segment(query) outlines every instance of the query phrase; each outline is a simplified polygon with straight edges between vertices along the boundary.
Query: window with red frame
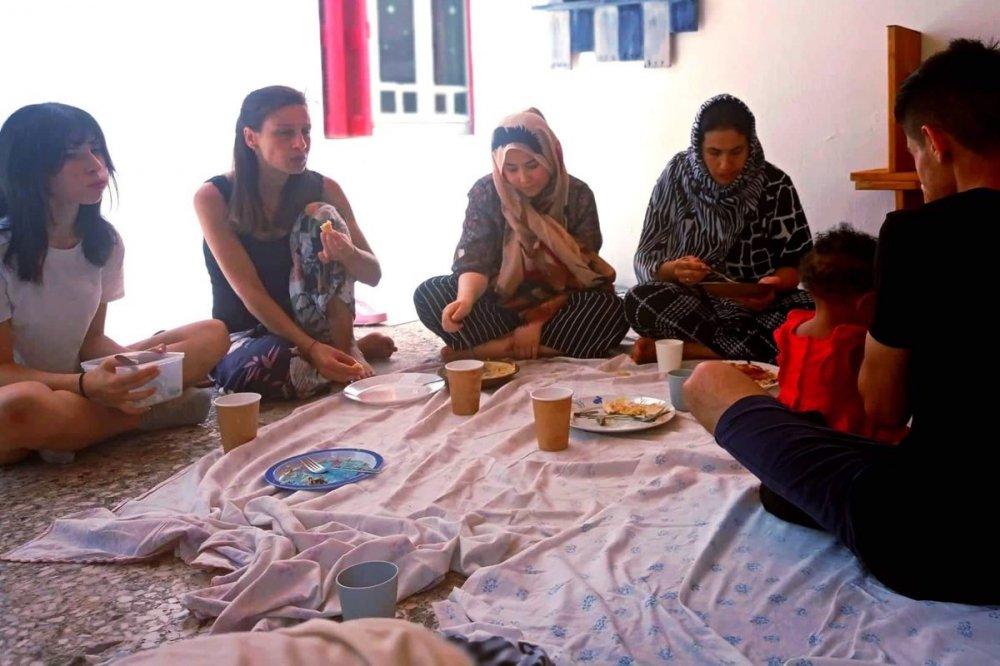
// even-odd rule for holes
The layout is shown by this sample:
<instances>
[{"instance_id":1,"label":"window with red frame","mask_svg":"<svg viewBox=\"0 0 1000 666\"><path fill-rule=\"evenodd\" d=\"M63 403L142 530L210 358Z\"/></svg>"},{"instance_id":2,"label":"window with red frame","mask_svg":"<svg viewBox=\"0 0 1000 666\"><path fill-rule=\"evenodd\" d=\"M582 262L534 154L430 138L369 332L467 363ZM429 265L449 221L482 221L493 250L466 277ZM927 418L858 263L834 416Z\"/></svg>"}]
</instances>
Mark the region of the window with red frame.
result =
<instances>
[{"instance_id":1,"label":"window with red frame","mask_svg":"<svg viewBox=\"0 0 1000 666\"><path fill-rule=\"evenodd\" d=\"M434 127L462 133L472 132L472 84L469 42L469 0L319 0L324 88L324 131L328 138L363 136L398 127Z\"/></svg>"}]
</instances>

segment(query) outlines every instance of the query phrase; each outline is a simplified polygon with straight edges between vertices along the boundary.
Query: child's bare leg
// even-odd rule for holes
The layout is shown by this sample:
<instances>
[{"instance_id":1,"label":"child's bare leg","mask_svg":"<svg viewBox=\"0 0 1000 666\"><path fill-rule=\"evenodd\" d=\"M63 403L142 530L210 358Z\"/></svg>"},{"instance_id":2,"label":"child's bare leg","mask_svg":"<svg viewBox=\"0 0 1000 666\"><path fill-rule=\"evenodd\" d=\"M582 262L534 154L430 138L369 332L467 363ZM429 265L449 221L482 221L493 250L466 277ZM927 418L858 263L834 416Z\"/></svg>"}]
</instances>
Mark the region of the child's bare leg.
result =
<instances>
[{"instance_id":1,"label":"child's bare leg","mask_svg":"<svg viewBox=\"0 0 1000 666\"><path fill-rule=\"evenodd\" d=\"M224 324L218 320L203 320L164 332L130 345L130 348L139 350L148 349L160 344L166 345L168 351L184 352L183 369L183 385L187 387L202 381L228 351L230 344L228 332Z\"/></svg>"},{"instance_id":2,"label":"child's bare leg","mask_svg":"<svg viewBox=\"0 0 1000 666\"><path fill-rule=\"evenodd\" d=\"M75 451L113 436L135 429L139 424L139 416L126 414L116 409L105 407L67 391L54 391L40 382L21 382L0 387L0 464L8 464L24 458L33 450L43 449L65 451Z\"/></svg>"}]
</instances>

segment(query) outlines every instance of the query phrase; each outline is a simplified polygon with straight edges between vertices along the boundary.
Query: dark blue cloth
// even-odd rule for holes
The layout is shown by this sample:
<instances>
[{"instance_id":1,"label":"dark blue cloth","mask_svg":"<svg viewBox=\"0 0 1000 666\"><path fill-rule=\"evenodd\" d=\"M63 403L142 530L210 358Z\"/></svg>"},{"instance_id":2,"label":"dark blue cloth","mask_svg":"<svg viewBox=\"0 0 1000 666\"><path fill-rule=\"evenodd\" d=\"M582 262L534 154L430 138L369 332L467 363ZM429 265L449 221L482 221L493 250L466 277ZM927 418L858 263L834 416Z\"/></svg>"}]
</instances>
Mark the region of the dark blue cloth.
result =
<instances>
[{"instance_id":1,"label":"dark blue cloth","mask_svg":"<svg viewBox=\"0 0 1000 666\"><path fill-rule=\"evenodd\" d=\"M266 399L288 399L296 396L289 394L288 380L293 349L291 343L280 337L266 333L262 325L233 345L228 353L211 372L211 376L223 393L240 392L256 392Z\"/></svg>"}]
</instances>

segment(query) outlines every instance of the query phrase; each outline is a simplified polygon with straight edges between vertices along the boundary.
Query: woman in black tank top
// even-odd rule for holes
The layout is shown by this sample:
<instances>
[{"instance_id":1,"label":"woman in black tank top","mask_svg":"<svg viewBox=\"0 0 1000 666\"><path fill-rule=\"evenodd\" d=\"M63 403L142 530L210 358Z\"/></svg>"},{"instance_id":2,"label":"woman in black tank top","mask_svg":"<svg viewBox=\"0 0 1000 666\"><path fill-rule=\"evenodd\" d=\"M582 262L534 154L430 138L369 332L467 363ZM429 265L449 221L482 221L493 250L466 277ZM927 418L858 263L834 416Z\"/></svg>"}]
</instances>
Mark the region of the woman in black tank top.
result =
<instances>
[{"instance_id":1,"label":"woman in black tank top","mask_svg":"<svg viewBox=\"0 0 1000 666\"><path fill-rule=\"evenodd\" d=\"M213 316L226 324L234 343L212 376L224 391L256 391L267 397L295 398L313 395L333 382L348 382L374 374L365 358L385 358L396 350L391 339L376 332L356 342L353 333L355 279L374 286L381 278L381 267L356 222L344 193L336 182L306 168L311 125L303 94L280 85L251 92L244 100L236 126L233 173L210 178L196 193L195 206L205 239L203 250L213 290Z\"/></svg>"}]
</instances>

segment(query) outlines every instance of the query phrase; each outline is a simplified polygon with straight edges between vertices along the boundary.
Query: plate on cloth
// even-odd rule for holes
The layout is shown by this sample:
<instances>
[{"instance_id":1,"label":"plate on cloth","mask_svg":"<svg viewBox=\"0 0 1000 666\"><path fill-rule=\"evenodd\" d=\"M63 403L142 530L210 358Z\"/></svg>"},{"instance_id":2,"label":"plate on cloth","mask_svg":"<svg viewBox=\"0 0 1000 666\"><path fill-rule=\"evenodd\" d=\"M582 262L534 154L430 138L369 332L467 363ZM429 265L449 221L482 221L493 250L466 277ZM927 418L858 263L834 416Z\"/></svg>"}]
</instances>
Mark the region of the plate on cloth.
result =
<instances>
[{"instance_id":1,"label":"plate on cloth","mask_svg":"<svg viewBox=\"0 0 1000 666\"><path fill-rule=\"evenodd\" d=\"M769 390L778 386L778 377L779 367L772 364L759 362L744 361L725 361L741 371L756 382L762 389Z\"/></svg>"},{"instance_id":2,"label":"plate on cloth","mask_svg":"<svg viewBox=\"0 0 1000 666\"><path fill-rule=\"evenodd\" d=\"M497 388L513 378L519 373L519 365L514 361L510 359L501 359L494 361L484 361L484 371L482 383L482 389L488 389ZM447 381L447 372L443 365L438 371L438 375Z\"/></svg>"},{"instance_id":3,"label":"plate on cloth","mask_svg":"<svg viewBox=\"0 0 1000 666\"><path fill-rule=\"evenodd\" d=\"M659 426L671 420L676 413L672 406L665 400L646 396L628 396L608 394L574 398L570 423L571 427L581 430L600 433L641 431Z\"/></svg>"},{"instance_id":4,"label":"plate on cloth","mask_svg":"<svg viewBox=\"0 0 1000 666\"><path fill-rule=\"evenodd\" d=\"M278 488L290 490L329 490L375 475L356 470L379 470L383 465L383 457L372 451L354 448L334 448L320 451L312 451L287 458L270 467L265 473L264 478L266 482ZM325 468L324 473L307 471L302 459L307 456Z\"/></svg>"},{"instance_id":5,"label":"plate on cloth","mask_svg":"<svg viewBox=\"0 0 1000 666\"><path fill-rule=\"evenodd\" d=\"M426 373L392 373L383 375L378 375L351 383L343 389L343 393L347 398L363 403L383 406L405 404L426 398L442 389L445 385L445 381L437 375Z\"/></svg>"},{"instance_id":6,"label":"plate on cloth","mask_svg":"<svg viewBox=\"0 0 1000 666\"><path fill-rule=\"evenodd\" d=\"M765 296L774 291L774 286L769 284L730 282L719 282L703 281L698 284L709 294L713 296L725 298L759 298Z\"/></svg>"}]
</instances>

